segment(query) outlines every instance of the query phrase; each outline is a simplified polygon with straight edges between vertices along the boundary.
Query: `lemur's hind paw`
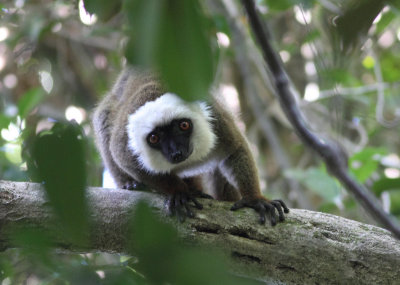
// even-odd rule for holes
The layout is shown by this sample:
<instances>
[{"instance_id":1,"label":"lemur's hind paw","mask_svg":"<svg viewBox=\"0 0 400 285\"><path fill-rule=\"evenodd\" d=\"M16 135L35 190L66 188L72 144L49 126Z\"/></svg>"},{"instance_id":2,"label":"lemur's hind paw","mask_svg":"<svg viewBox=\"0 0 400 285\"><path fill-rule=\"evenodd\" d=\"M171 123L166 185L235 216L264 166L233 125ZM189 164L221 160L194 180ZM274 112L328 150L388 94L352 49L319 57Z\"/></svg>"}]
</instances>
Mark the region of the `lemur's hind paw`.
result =
<instances>
[{"instance_id":1,"label":"lemur's hind paw","mask_svg":"<svg viewBox=\"0 0 400 285\"><path fill-rule=\"evenodd\" d=\"M289 213L289 210L285 203L281 200L269 200L263 197L257 198L244 198L236 202L230 209L234 211L246 207L252 208L259 213L260 217L259 220L260 224L265 224L266 216L268 216L270 220L272 226L275 226L277 222L275 208L278 212L279 222L283 222L285 219L284 213Z\"/></svg>"}]
</instances>

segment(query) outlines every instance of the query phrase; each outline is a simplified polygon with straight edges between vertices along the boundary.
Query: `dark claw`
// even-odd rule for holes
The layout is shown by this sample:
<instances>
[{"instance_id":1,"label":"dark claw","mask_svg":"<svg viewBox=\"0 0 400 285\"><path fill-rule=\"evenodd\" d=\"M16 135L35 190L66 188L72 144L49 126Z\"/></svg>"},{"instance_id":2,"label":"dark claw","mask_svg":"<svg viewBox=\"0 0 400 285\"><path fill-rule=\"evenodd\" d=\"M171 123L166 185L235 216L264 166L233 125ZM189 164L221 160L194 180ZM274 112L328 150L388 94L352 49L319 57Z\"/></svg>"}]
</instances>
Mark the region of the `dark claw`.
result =
<instances>
[{"instance_id":1,"label":"dark claw","mask_svg":"<svg viewBox=\"0 0 400 285\"><path fill-rule=\"evenodd\" d=\"M284 221L285 219L283 212L288 213L289 211L285 203L281 200L275 200L269 201L262 198L256 198L254 199L242 199L236 202L230 209L234 211L246 207L252 208L259 213L260 217L259 220L260 224L265 224L266 219L266 215L268 215L272 226L275 226L277 222L275 208L278 212L280 222Z\"/></svg>"},{"instance_id":2,"label":"dark claw","mask_svg":"<svg viewBox=\"0 0 400 285\"><path fill-rule=\"evenodd\" d=\"M284 209L284 213L289 213L289 209L283 201L279 199L275 200L272 201L275 201L279 203L280 203L280 204L283 208Z\"/></svg>"},{"instance_id":3,"label":"dark claw","mask_svg":"<svg viewBox=\"0 0 400 285\"><path fill-rule=\"evenodd\" d=\"M284 221L285 219L282 209L281 202L280 204L277 200L273 200L272 202L271 200L271 204L277 209L279 216L279 221Z\"/></svg>"},{"instance_id":4,"label":"dark claw","mask_svg":"<svg viewBox=\"0 0 400 285\"><path fill-rule=\"evenodd\" d=\"M238 201L234 203L234 204L231 208L230 210L235 211L239 209L244 207L248 207L249 206L245 205L246 201L242 199Z\"/></svg>"},{"instance_id":5,"label":"dark claw","mask_svg":"<svg viewBox=\"0 0 400 285\"><path fill-rule=\"evenodd\" d=\"M270 207L268 210L270 215L270 221L272 226L275 226L277 222L276 221L276 216L275 212L274 207Z\"/></svg>"},{"instance_id":6,"label":"dark claw","mask_svg":"<svg viewBox=\"0 0 400 285\"><path fill-rule=\"evenodd\" d=\"M176 215L178 219L180 222L184 222L186 218L186 217L193 218L195 217L195 215L191 209L189 207L189 202L192 202L197 209L202 209L203 207L201 203L200 203L193 197L188 193L184 192L177 192L167 197L165 201L165 206L167 210L168 215L172 216Z\"/></svg>"},{"instance_id":7,"label":"dark claw","mask_svg":"<svg viewBox=\"0 0 400 285\"><path fill-rule=\"evenodd\" d=\"M185 220L185 215L182 208L187 202L185 198L180 195L175 195L174 203L175 207L175 209L178 219L180 222L184 222Z\"/></svg>"},{"instance_id":8,"label":"dark claw","mask_svg":"<svg viewBox=\"0 0 400 285\"><path fill-rule=\"evenodd\" d=\"M189 218L194 218L195 216L194 214L190 209L188 204L185 204L186 214Z\"/></svg>"},{"instance_id":9,"label":"dark claw","mask_svg":"<svg viewBox=\"0 0 400 285\"><path fill-rule=\"evenodd\" d=\"M125 183L122 187L122 189L129 190L133 190L134 189L132 185L128 182L129 183Z\"/></svg>"},{"instance_id":10,"label":"dark claw","mask_svg":"<svg viewBox=\"0 0 400 285\"><path fill-rule=\"evenodd\" d=\"M182 209L183 208L178 207L177 210L177 216L180 223L181 221L181 223L185 221L186 217Z\"/></svg>"},{"instance_id":11,"label":"dark claw","mask_svg":"<svg viewBox=\"0 0 400 285\"><path fill-rule=\"evenodd\" d=\"M256 210L260 215L260 219L259 220L260 224L265 224L266 218L266 210L264 206L260 204L259 208L258 206Z\"/></svg>"},{"instance_id":12,"label":"dark claw","mask_svg":"<svg viewBox=\"0 0 400 285\"><path fill-rule=\"evenodd\" d=\"M144 184L141 183L134 180L133 180L126 182L122 187L122 189L131 190L136 190L144 187Z\"/></svg>"},{"instance_id":13,"label":"dark claw","mask_svg":"<svg viewBox=\"0 0 400 285\"><path fill-rule=\"evenodd\" d=\"M191 200L195 205L197 209L203 209L203 205L197 201L198 200L193 197L191 197Z\"/></svg>"}]
</instances>

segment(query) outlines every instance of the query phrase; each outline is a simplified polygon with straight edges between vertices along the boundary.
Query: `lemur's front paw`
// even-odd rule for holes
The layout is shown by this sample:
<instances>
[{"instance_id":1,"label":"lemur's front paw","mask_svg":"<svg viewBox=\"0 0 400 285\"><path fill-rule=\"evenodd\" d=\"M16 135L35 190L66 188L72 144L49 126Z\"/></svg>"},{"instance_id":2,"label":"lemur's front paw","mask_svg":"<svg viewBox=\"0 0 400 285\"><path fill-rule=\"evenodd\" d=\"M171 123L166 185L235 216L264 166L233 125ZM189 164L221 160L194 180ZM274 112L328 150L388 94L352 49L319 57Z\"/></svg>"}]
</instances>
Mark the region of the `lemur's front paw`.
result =
<instances>
[{"instance_id":1,"label":"lemur's front paw","mask_svg":"<svg viewBox=\"0 0 400 285\"><path fill-rule=\"evenodd\" d=\"M289 213L289 210L286 205L282 200L268 200L262 197L258 198L244 198L235 203L231 208L232 211L238 210L238 209L246 207L252 208L258 212L260 216L259 222L262 224L265 224L267 214L273 227L277 224L276 217L275 208L278 212L278 216L280 222L284 221L285 219L283 212L285 213Z\"/></svg>"},{"instance_id":2,"label":"lemur's front paw","mask_svg":"<svg viewBox=\"0 0 400 285\"><path fill-rule=\"evenodd\" d=\"M184 221L186 217L192 218L196 217L192 211L189 207L189 202L193 202L194 206L198 209L202 209L203 207L192 194L185 192L176 192L168 196L165 201L165 205L168 215L172 216L176 215L179 221L182 222Z\"/></svg>"}]
</instances>

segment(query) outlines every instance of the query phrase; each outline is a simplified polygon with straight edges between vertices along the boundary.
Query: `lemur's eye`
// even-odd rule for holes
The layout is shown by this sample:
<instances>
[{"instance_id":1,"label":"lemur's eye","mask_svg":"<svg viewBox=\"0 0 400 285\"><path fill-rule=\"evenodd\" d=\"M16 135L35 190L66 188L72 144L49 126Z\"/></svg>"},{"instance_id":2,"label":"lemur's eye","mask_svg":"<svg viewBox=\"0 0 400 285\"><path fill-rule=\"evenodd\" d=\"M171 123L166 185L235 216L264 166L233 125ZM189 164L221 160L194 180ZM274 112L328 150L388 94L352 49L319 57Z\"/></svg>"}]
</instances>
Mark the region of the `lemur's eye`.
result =
<instances>
[{"instance_id":1,"label":"lemur's eye","mask_svg":"<svg viewBox=\"0 0 400 285\"><path fill-rule=\"evenodd\" d=\"M181 130L186 131L190 129L190 123L187 121L184 121L180 122L179 126Z\"/></svg>"},{"instance_id":2,"label":"lemur's eye","mask_svg":"<svg viewBox=\"0 0 400 285\"><path fill-rule=\"evenodd\" d=\"M154 134L150 134L148 137L148 142L151 144L155 144L159 143L159 139L160 140L158 135Z\"/></svg>"}]
</instances>

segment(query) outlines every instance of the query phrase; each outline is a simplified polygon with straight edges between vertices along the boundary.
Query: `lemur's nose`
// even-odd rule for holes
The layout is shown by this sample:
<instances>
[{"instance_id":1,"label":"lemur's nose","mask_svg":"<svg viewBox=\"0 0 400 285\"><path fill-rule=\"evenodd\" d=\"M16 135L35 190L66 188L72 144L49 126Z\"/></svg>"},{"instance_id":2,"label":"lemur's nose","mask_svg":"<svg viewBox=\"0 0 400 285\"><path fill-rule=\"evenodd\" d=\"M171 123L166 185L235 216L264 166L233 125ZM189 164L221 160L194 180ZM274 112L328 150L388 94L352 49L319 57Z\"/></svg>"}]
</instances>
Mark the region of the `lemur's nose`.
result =
<instances>
[{"instance_id":1,"label":"lemur's nose","mask_svg":"<svg viewBox=\"0 0 400 285\"><path fill-rule=\"evenodd\" d=\"M184 158L182 152L179 150L171 154L172 160L176 163L183 161Z\"/></svg>"}]
</instances>

